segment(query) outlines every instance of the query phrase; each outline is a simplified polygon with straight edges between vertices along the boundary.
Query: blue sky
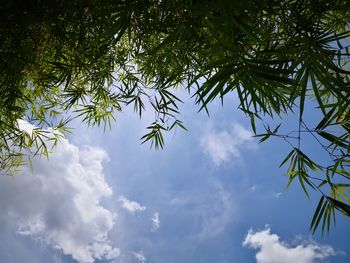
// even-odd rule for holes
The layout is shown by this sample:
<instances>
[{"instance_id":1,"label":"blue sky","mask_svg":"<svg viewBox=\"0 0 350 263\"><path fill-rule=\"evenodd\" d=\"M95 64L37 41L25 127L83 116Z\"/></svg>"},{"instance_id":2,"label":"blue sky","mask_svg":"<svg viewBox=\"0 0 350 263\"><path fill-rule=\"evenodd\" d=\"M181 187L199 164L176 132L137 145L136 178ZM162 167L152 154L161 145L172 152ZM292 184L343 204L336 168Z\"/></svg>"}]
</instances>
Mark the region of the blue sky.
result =
<instances>
[{"instance_id":1,"label":"blue sky","mask_svg":"<svg viewBox=\"0 0 350 263\"><path fill-rule=\"evenodd\" d=\"M181 108L181 117L189 132L180 130L166 135L166 144L163 150L151 150L148 144L140 145L139 138L145 133L145 128L152 120L152 112L147 112L141 120L129 110L117 115L117 121L111 131L103 132L101 128L87 129L76 121L74 133L64 139L49 159L35 160L33 171L25 169L13 178L0 177L1 213L0 219L1 237L0 255L3 262L109 262L132 263L143 262L162 263L183 262L219 263L254 262L260 263L319 262L344 263L350 261L349 234L349 219L338 216L336 225L328 236L317 233L313 236L307 230L319 197L313 194L309 201L296 183L286 190L287 179L283 174L286 168L277 168L290 149L284 141L272 140L260 145L251 135L249 120L237 110L234 98L228 98L222 108L220 102L214 102L210 107L210 118L203 112L199 113L189 98ZM318 155L322 162L324 157L318 146L306 140L305 151ZM291 130L296 124L291 117L285 120L285 125ZM310 113L308 119L314 120Z\"/></svg>"}]
</instances>

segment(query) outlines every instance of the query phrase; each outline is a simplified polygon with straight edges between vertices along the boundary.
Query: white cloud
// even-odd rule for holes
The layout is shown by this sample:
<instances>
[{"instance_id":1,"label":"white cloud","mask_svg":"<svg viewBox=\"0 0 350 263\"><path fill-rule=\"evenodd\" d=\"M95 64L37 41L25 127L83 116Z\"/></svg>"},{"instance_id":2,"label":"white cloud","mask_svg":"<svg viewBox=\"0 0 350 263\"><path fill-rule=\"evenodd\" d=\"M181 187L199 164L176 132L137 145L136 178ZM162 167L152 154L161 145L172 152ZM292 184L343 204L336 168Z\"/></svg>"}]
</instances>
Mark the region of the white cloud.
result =
<instances>
[{"instance_id":1,"label":"white cloud","mask_svg":"<svg viewBox=\"0 0 350 263\"><path fill-rule=\"evenodd\" d=\"M267 229L257 232L251 231L250 229L243 242L243 245L258 250L256 257L256 263L296 263L294 262L302 263L314 263L336 254L334 250L331 246L325 245L321 245L315 242L311 241L306 241L294 247L292 247L280 240L279 236L271 233L269 228L265 228Z\"/></svg>"},{"instance_id":2,"label":"white cloud","mask_svg":"<svg viewBox=\"0 0 350 263\"><path fill-rule=\"evenodd\" d=\"M119 249L113 247L108 237L108 233L112 229L114 224L115 214L103 207L100 203L102 198L112 196L112 190L105 180L103 173L102 162L108 158L106 153L98 148L80 149L63 138L48 160L44 158L34 160L34 173L24 171L13 178L7 177L0 177L0 205L2 212L0 223L3 227L16 226L18 234L29 236L38 239L82 263L90 263L97 259L113 259L119 256Z\"/></svg>"},{"instance_id":3,"label":"white cloud","mask_svg":"<svg viewBox=\"0 0 350 263\"><path fill-rule=\"evenodd\" d=\"M160 226L160 221L159 214L160 213L156 212L151 219L152 220L152 224L151 231L154 232L158 230Z\"/></svg>"},{"instance_id":4,"label":"white cloud","mask_svg":"<svg viewBox=\"0 0 350 263\"><path fill-rule=\"evenodd\" d=\"M35 130L35 126L24 120L20 119L18 119L17 122L18 127L21 131L25 131L29 133L31 133L34 128Z\"/></svg>"},{"instance_id":5,"label":"white cloud","mask_svg":"<svg viewBox=\"0 0 350 263\"><path fill-rule=\"evenodd\" d=\"M118 200L121 204L123 208L130 212L131 214L135 214L136 212L140 212L146 210L146 207L139 204L138 202L129 200L125 197L124 196L120 196Z\"/></svg>"},{"instance_id":6,"label":"white cloud","mask_svg":"<svg viewBox=\"0 0 350 263\"><path fill-rule=\"evenodd\" d=\"M143 256L143 251L138 251L140 252L132 252L132 253L137 260L142 263L145 263L146 261L146 259L144 255Z\"/></svg>"},{"instance_id":7,"label":"white cloud","mask_svg":"<svg viewBox=\"0 0 350 263\"><path fill-rule=\"evenodd\" d=\"M201 137L200 144L204 152L210 156L214 164L218 166L225 162L229 161L233 158L239 158L241 155L241 148L250 148L254 147L252 143L253 140L251 132L238 123L233 123L231 131L219 131L221 132L211 131L207 132L204 136Z\"/></svg>"}]
</instances>

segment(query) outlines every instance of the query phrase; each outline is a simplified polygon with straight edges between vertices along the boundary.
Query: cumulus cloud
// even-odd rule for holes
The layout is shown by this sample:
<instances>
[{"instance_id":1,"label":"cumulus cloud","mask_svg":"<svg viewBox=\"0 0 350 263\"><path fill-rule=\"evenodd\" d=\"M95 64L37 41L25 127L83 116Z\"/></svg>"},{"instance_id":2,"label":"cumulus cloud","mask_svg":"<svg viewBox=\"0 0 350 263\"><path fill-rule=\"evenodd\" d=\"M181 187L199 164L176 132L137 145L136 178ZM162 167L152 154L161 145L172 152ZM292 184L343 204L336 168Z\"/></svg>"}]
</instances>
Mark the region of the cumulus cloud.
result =
<instances>
[{"instance_id":1,"label":"cumulus cloud","mask_svg":"<svg viewBox=\"0 0 350 263\"><path fill-rule=\"evenodd\" d=\"M140 252L132 252L132 253L137 260L142 263L145 263L146 261L146 259L144 255L143 256L143 251L138 251Z\"/></svg>"},{"instance_id":2,"label":"cumulus cloud","mask_svg":"<svg viewBox=\"0 0 350 263\"><path fill-rule=\"evenodd\" d=\"M331 246L325 245L321 245L315 242L311 241L306 241L294 247L289 246L288 244L280 240L279 236L271 233L269 228L265 228L267 229L257 232L250 229L244 240L242 245L258 250L256 257L256 262L259 263L310 263L318 262L328 257L336 254L334 250Z\"/></svg>"},{"instance_id":3,"label":"cumulus cloud","mask_svg":"<svg viewBox=\"0 0 350 263\"><path fill-rule=\"evenodd\" d=\"M130 212L132 214L146 210L146 207L142 205L135 201L128 200L126 197L122 196L120 196L118 200L121 204L123 208Z\"/></svg>"},{"instance_id":4,"label":"cumulus cloud","mask_svg":"<svg viewBox=\"0 0 350 263\"><path fill-rule=\"evenodd\" d=\"M108 233L112 229L114 224L115 214L103 207L100 203L102 198L112 196L112 190L105 180L102 163L108 156L104 151L98 148L81 149L63 138L48 160L43 158L34 160L34 172L28 172L24 171L13 178L7 177L0 177L0 207L2 207L0 224L4 227L12 226L16 228L18 234L33 237L72 257L79 262L84 263L94 262L95 259L113 259L119 256L119 249L113 247L108 237Z\"/></svg>"},{"instance_id":5,"label":"cumulus cloud","mask_svg":"<svg viewBox=\"0 0 350 263\"><path fill-rule=\"evenodd\" d=\"M151 219L152 220L152 224L151 231L154 232L158 230L160 226L160 221L159 214L160 213L156 212Z\"/></svg>"},{"instance_id":6,"label":"cumulus cloud","mask_svg":"<svg viewBox=\"0 0 350 263\"><path fill-rule=\"evenodd\" d=\"M218 166L225 162L229 161L233 158L239 158L241 155L241 149L247 147L253 147L252 141L253 141L252 135L253 135L250 131L246 129L241 125L237 123L233 123L231 131L219 131L221 132L212 131L208 132L201 137L200 143L201 147L206 154L210 156L214 164Z\"/></svg>"}]
</instances>

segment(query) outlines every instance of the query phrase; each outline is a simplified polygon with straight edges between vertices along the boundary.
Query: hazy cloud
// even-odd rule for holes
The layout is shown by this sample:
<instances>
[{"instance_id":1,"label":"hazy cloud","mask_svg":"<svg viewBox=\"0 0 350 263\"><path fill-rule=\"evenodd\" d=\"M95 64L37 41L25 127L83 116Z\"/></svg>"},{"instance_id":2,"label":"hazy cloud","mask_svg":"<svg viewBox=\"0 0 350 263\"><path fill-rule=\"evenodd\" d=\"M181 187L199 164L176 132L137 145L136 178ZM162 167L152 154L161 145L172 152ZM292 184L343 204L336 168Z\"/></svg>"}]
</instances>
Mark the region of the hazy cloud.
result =
<instances>
[{"instance_id":1,"label":"hazy cloud","mask_svg":"<svg viewBox=\"0 0 350 263\"><path fill-rule=\"evenodd\" d=\"M234 203L232 199L231 195L224 187L221 183L215 181L213 184L214 189L209 198L209 203L204 205L200 206L198 212L202 219L201 229L197 237L203 238L207 238L216 236L222 233L226 228L232 221L234 213Z\"/></svg>"},{"instance_id":2,"label":"hazy cloud","mask_svg":"<svg viewBox=\"0 0 350 263\"><path fill-rule=\"evenodd\" d=\"M277 192L272 195L276 198L279 198L282 194L282 192Z\"/></svg>"},{"instance_id":3,"label":"hazy cloud","mask_svg":"<svg viewBox=\"0 0 350 263\"><path fill-rule=\"evenodd\" d=\"M0 177L0 207L2 207L1 224L16 226L18 234L33 237L72 257L79 262L86 263L94 262L95 259L112 259L118 257L119 249L113 247L108 238L109 231L113 229L115 214L100 205L101 198L112 196L112 190L105 180L103 173L102 162L108 158L106 153L98 148L88 148L83 150L72 144L63 138L48 160L44 158L34 161L34 172L24 172L12 178L6 177Z\"/></svg>"},{"instance_id":4,"label":"hazy cloud","mask_svg":"<svg viewBox=\"0 0 350 263\"><path fill-rule=\"evenodd\" d=\"M160 221L159 214L160 213L156 212L151 219L152 220L152 224L151 231L154 232L159 229L160 225Z\"/></svg>"},{"instance_id":5,"label":"hazy cloud","mask_svg":"<svg viewBox=\"0 0 350 263\"><path fill-rule=\"evenodd\" d=\"M143 256L143 251L138 251L140 252L132 252L132 253L137 260L142 263L145 263L146 261L146 259L144 255Z\"/></svg>"},{"instance_id":6,"label":"hazy cloud","mask_svg":"<svg viewBox=\"0 0 350 263\"><path fill-rule=\"evenodd\" d=\"M238 218L239 214L237 212L237 205L233 197L231 192L227 190L221 182L214 179L209 181L208 188L204 188L200 191L192 190L190 193L182 194L170 200L169 204L172 205L174 210L182 210L186 213L188 222L191 224L191 236L196 239L203 240L215 237L221 234Z\"/></svg>"},{"instance_id":7,"label":"hazy cloud","mask_svg":"<svg viewBox=\"0 0 350 263\"><path fill-rule=\"evenodd\" d=\"M256 191L257 187L258 186L254 185L250 187L251 192L252 191Z\"/></svg>"},{"instance_id":8,"label":"hazy cloud","mask_svg":"<svg viewBox=\"0 0 350 263\"><path fill-rule=\"evenodd\" d=\"M279 236L271 233L269 228L265 228L267 229L261 231L255 232L250 229L244 240L242 245L258 250L256 257L256 263L296 263L294 262L302 263L314 263L336 254L334 250L331 246L325 245L321 245L315 242L311 241L305 241L298 245L294 247L289 246L288 244L280 240Z\"/></svg>"},{"instance_id":9,"label":"hazy cloud","mask_svg":"<svg viewBox=\"0 0 350 263\"><path fill-rule=\"evenodd\" d=\"M120 196L118 200L121 204L123 208L130 212L132 214L146 210L146 207L142 205L135 201L128 200L126 197L122 196Z\"/></svg>"},{"instance_id":10,"label":"hazy cloud","mask_svg":"<svg viewBox=\"0 0 350 263\"><path fill-rule=\"evenodd\" d=\"M225 131L210 131L205 134L201 137L200 144L205 153L210 156L214 164L218 166L225 162L229 161L233 158L239 158L241 155L241 148L253 147L252 141L253 141L252 135L253 135L250 131L246 129L241 125L237 123L234 123L231 130Z\"/></svg>"}]
</instances>

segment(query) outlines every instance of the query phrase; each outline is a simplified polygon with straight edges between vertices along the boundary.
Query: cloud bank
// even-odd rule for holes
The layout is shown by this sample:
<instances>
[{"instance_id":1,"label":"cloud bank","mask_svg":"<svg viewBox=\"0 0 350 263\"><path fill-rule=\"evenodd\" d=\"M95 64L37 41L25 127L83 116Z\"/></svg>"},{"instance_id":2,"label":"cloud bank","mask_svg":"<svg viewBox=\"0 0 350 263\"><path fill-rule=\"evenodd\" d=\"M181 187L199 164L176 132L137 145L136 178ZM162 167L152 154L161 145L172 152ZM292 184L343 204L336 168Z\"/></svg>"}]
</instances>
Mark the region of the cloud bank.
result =
<instances>
[{"instance_id":1,"label":"cloud bank","mask_svg":"<svg viewBox=\"0 0 350 263\"><path fill-rule=\"evenodd\" d=\"M256 254L256 263L296 263L294 262L302 263L313 263L318 262L336 254L334 250L331 246L325 245L321 245L317 243L312 241L304 242L302 244L292 247L280 240L279 236L271 233L269 228L258 232L257 233L250 229L243 242L243 246L246 246L258 250Z\"/></svg>"},{"instance_id":2,"label":"cloud bank","mask_svg":"<svg viewBox=\"0 0 350 263\"><path fill-rule=\"evenodd\" d=\"M119 249L113 247L108 237L108 233L112 229L114 224L115 214L103 207L100 203L102 198L112 196L112 190L105 180L103 172L102 162L108 158L106 153L98 148L80 149L63 138L48 160L43 158L34 160L34 173L24 171L13 178L7 177L0 177L0 205L2 209L0 219L0 227L9 227L16 228L18 234L33 237L73 258L82 263L90 263L97 259L116 259L120 254Z\"/></svg>"}]
</instances>

